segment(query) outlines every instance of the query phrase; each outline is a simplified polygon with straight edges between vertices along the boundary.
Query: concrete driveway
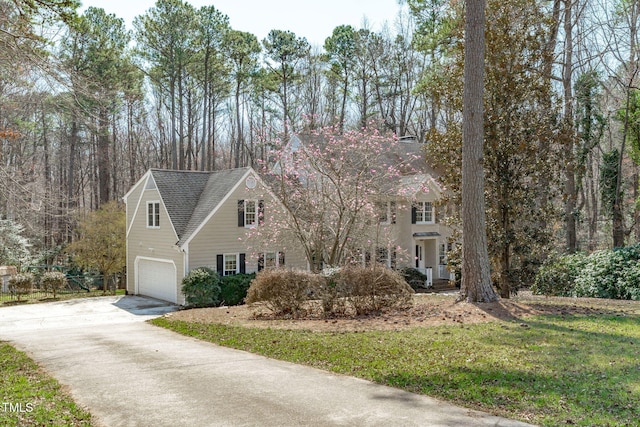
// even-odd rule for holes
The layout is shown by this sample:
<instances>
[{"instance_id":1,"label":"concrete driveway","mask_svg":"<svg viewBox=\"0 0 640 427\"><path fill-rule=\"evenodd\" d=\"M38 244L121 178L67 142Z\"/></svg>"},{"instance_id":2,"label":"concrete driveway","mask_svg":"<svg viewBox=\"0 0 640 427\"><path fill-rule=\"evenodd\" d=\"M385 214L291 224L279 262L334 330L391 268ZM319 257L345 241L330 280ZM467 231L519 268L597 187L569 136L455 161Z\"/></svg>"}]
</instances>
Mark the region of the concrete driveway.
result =
<instances>
[{"instance_id":1,"label":"concrete driveway","mask_svg":"<svg viewBox=\"0 0 640 427\"><path fill-rule=\"evenodd\" d=\"M225 348L180 335L148 324L143 321L176 309L157 300L132 296L117 296L0 308L0 340L7 340L30 356L63 384L68 386L74 399L89 410L103 426L280 426L526 426L524 424L457 407L426 397L352 378Z\"/></svg>"}]
</instances>

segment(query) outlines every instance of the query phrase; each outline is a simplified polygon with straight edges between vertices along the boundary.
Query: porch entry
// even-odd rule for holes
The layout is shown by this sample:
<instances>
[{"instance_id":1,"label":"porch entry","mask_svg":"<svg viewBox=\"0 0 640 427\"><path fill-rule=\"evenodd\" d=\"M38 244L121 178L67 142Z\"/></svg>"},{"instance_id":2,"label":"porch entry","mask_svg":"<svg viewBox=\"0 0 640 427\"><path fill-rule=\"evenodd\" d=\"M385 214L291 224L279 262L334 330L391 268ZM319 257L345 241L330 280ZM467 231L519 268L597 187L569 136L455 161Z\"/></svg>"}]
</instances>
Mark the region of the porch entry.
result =
<instances>
[{"instance_id":1,"label":"porch entry","mask_svg":"<svg viewBox=\"0 0 640 427\"><path fill-rule=\"evenodd\" d=\"M441 242L437 237L425 236L414 236L415 248L414 247L415 268L428 276L432 280L442 279L445 280L450 280L450 274L447 268L447 261L446 254L447 250L446 243Z\"/></svg>"}]
</instances>

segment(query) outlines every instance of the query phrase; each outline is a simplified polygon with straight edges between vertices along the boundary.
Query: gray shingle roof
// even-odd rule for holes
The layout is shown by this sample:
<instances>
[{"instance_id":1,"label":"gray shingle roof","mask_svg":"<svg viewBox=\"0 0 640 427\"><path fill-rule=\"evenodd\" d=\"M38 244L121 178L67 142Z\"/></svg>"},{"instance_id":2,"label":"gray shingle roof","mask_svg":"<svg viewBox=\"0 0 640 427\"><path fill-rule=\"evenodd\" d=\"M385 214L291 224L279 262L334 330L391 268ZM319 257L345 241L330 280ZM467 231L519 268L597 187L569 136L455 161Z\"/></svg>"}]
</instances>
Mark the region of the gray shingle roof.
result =
<instances>
[{"instance_id":1,"label":"gray shingle roof","mask_svg":"<svg viewBox=\"0 0 640 427\"><path fill-rule=\"evenodd\" d=\"M178 237L177 245L182 245L200 225L210 213L224 198L246 173L250 168L242 168L212 172L185 171L150 169L156 184L159 192Z\"/></svg>"}]
</instances>

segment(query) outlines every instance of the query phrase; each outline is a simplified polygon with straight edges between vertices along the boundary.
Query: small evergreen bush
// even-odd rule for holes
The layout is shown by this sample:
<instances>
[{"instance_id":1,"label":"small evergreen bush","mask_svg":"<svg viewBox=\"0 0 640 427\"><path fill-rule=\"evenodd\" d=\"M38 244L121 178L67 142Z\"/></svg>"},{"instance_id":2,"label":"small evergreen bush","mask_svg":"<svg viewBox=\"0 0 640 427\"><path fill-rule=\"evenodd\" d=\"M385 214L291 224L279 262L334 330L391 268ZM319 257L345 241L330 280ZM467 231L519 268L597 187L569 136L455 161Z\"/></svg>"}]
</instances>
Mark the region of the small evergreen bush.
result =
<instances>
[{"instance_id":1,"label":"small evergreen bush","mask_svg":"<svg viewBox=\"0 0 640 427\"><path fill-rule=\"evenodd\" d=\"M250 287L247 293L246 302L250 304L260 302L276 316L300 316L303 312L303 305L314 292L320 287L324 280L320 275L310 273L306 271L278 268L263 270L257 274Z\"/></svg>"},{"instance_id":2,"label":"small evergreen bush","mask_svg":"<svg viewBox=\"0 0 640 427\"><path fill-rule=\"evenodd\" d=\"M10 278L8 283L9 291L14 294L16 294L20 301L21 296L32 293L34 284L34 275L30 273L18 273Z\"/></svg>"},{"instance_id":3,"label":"small evergreen bush","mask_svg":"<svg viewBox=\"0 0 640 427\"><path fill-rule=\"evenodd\" d=\"M341 268L339 282L343 285L350 304L358 315L378 312L385 308L408 306L411 302L414 291L407 283L401 274L378 264L368 266L350 265Z\"/></svg>"},{"instance_id":4,"label":"small evergreen bush","mask_svg":"<svg viewBox=\"0 0 640 427\"><path fill-rule=\"evenodd\" d=\"M255 279L256 273L250 274L239 274L222 277L220 286L221 288L221 303L229 306L242 304L247 296L247 292L253 279Z\"/></svg>"},{"instance_id":5,"label":"small evergreen bush","mask_svg":"<svg viewBox=\"0 0 640 427\"><path fill-rule=\"evenodd\" d=\"M531 290L535 294L549 296L573 296L576 278L582 271L587 263L588 257L582 253L577 253L559 256L555 255L550 257L541 267L536 274Z\"/></svg>"},{"instance_id":6,"label":"small evergreen bush","mask_svg":"<svg viewBox=\"0 0 640 427\"><path fill-rule=\"evenodd\" d=\"M211 269L206 267L200 267L191 271L182 281L182 289L187 305L193 307L206 307L217 306L220 302L221 289L220 284L221 282L218 273Z\"/></svg>"},{"instance_id":7,"label":"small evergreen bush","mask_svg":"<svg viewBox=\"0 0 640 427\"><path fill-rule=\"evenodd\" d=\"M427 276L415 268L407 267L401 269L400 272L406 282L410 285L412 289L417 290L426 287Z\"/></svg>"},{"instance_id":8,"label":"small evergreen bush","mask_svg":"<svg viewBox=\"0 0 640 427\"><path fill-rule=\"evenodd\" d=\"M55 298L57 292L65 287L67 283L67 278L65 274L61 272L57 271L49 271L51 272L46 272L41 276L40 282L43 287L47 292L51 292L53 294L53 298Z\"/></svg>"}]
</instances>

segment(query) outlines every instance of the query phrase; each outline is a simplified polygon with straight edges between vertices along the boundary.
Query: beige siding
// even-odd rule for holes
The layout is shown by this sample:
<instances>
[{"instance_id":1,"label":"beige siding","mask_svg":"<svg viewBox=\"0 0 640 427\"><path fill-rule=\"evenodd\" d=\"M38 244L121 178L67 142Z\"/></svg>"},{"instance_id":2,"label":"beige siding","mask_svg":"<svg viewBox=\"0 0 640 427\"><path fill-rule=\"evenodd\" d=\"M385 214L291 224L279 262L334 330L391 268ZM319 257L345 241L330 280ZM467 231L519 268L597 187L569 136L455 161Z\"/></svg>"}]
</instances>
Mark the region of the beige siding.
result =
<instances>
[{"instance_id":1,"label":"beige siding","mask_svg":"<svg viewBox=\"0 0 640 427\"><path fill-rule=\"evenodd\" d=\"M451 235L451 229L440 223L441 219L436 215L435 224L411 224L411 202L407 201L398 201L397 205L396 224L387 226L391 233L396 239L396 244L401 247L401 251L405 257L398 258L398 267L415 267L415 245L424 243L424 265L433 267L434 274L434 278L437 278L438 251L440 243L447 243L448 239ZM417 241L413 236L414 234L423 232L435 232L441 235ZM416 199L419 201L427 201L436 202L435 195L432 193Z\"/></svg>"},{"instance_id":2,"label":"beige siding","mask_svg":"<svg viewBox=\"0 0 640 427\"><path fill-rule=\"evenodd\" d=\"M127 205L127 226L131 223L136 212L137 203L139 200L144 189L144 185L146 181L146 174L145 179L141 179L133 189L129 192L125 201ZM129 230L129 228L126 229Z\"/></svg>"},{"instance_id":3,"label":"beige siding","mask_svg":"<svg viewBox=\"0 0 640 427\"><path fill-rule=\"evenodd\" d=\"M128 199L127 210L136 210L135 215L130 218L131 225L127 240L127 292L136 294L136 283L135 260L139 257L154 259L169 260L175 263L177 272L176 285L179 289L184 270L183 255L176 246L177 238L157 190L142 190L138 199L133 199L133 193ZM147 201L160 201L160 227L156 229L147 227ZM178 303L185 303L178 288Z\"/></svg>"},{"instance_id":4,"label":"beige siding","mask_svg":"<svg viewBox=\"0 0 640 427\"><path fill-rule=\"evenodd\" d=\"M249 229L238 226L238 200L264 200L265 210L267 221L259 227L269 227L268 219L277 205L271 196L260 184L254 189L248 189L242 181L203 227L188 244L189 263L188 268L189 270L202 266L207 266L216 269L216 254L245 253L246 257L246 269L248 273L257 271L257 253L265 247L261 238L248 238L252 233ZM285 252L285 265L289 267L306 269L307 265L301 250L285 245L265 245L270 252Z\"/></svg>"}]
</instances>

